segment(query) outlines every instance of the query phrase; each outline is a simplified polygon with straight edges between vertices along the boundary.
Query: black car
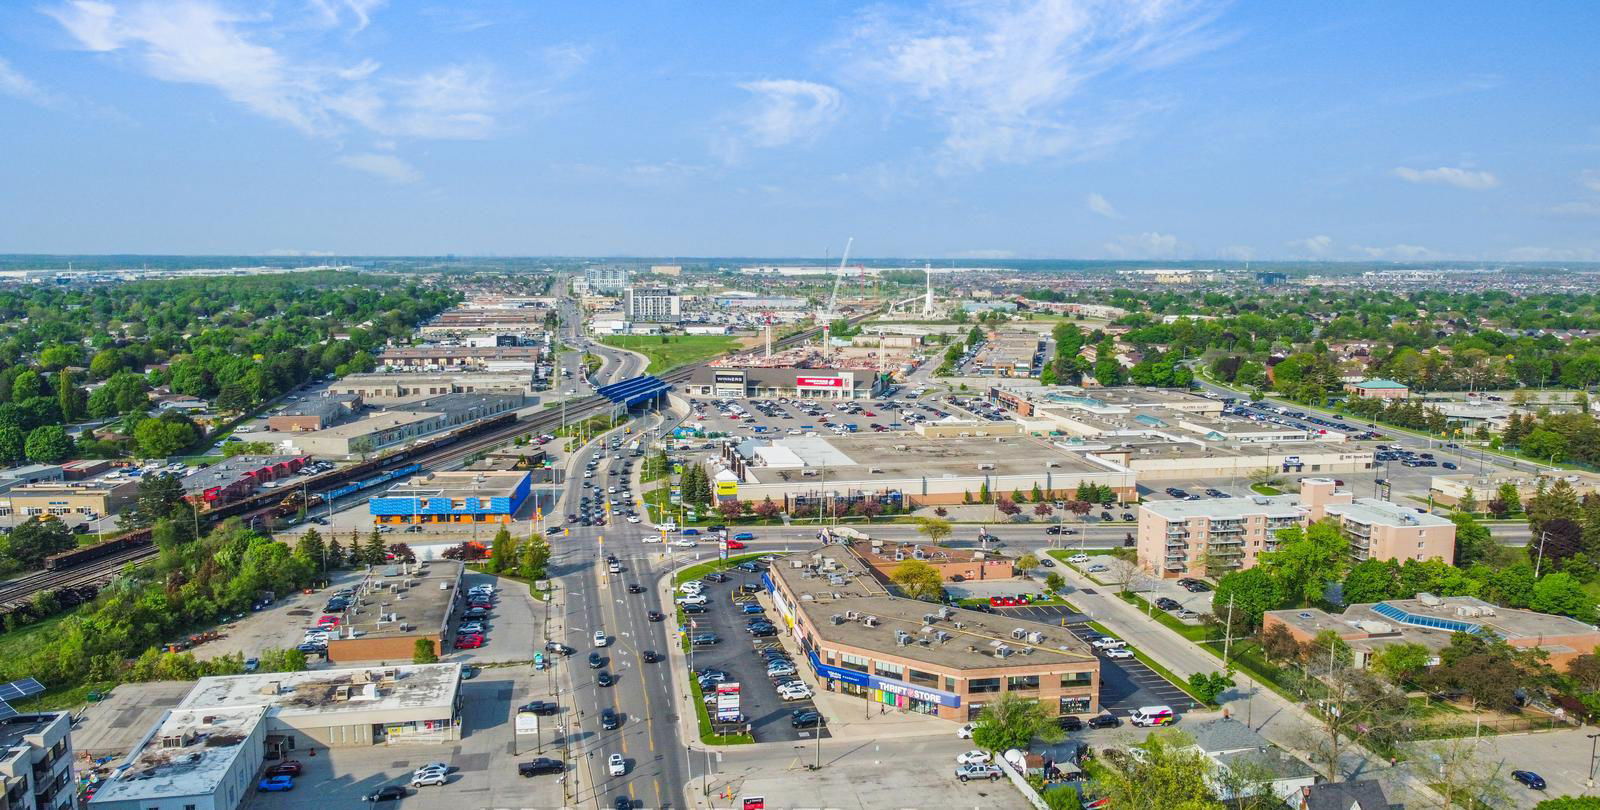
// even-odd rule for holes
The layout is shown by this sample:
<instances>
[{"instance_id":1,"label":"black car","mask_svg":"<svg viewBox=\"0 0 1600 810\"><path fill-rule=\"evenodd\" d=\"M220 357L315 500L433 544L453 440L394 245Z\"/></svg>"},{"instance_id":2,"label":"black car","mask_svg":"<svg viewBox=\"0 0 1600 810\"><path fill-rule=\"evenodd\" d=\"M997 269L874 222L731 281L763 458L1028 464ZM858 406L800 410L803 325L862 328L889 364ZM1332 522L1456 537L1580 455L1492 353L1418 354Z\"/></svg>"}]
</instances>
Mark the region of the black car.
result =
<instances>
[{"instance_id":1,"label":"black car","mask_svg":"<svg viewBox=\"0 0 1600 810\"><path fill-rule=\"evenodd\" d=\"M1122 721L1113 715L1109 714L1103 714L1090 719L1086 725L1092 729L1115 728L1120 727Z\"/></svg>"},{"instance_id":2,"label":"black car","mask_svg":"<svg viewBox=\"0 0 1600 810\"><path fill-rule=\"evenodd\" d=\"M664 614L658 611L651 610L647 614L647 620L651 622L658 622L664 620L665 616Z\"/></svg>"},{"instance_id":3,"label":"black car","mask_svg":"<svg viewBox=\"0 0 1600 810\"><path fill-rule=\"evenodd\" d=\"M405 787L392 785L381 788L375 792L367 795L363 797L363 801L371 802L388 801L392 801L402 799L407 796L407 791Z\"/></svg>"},{"instance_id":4,"label":"black car","mask_svg":"<svg viewBox=\"0 0 1600 810\"><path fill-rule=\"evenodd\" d=\"M641 652L641 658L644 663L654 663L663 659L660 654L650 650L645 650Z\"/></svg>"},{"instance_id":5,"label":"black car","mask_svg":"<svg viewBox=\"0 0 1600 810\"><path fill-rule=\"evenodd\" d=\"M609 687L615 682L613 677L608 671L600 671L597 676L597 685L601 687Z\"/></svg>"},{"instance_id":6,"label":"black car","mask_svg":"<svg viewBox=\"0 0 1600 810\"><path fill-rule=\"evenodd\" d=\"M751 637L761 638L777 636L778 632L776 628L770 625L763 627L750 629Z\"/></svg>"},{"instance_id":7,"label":"black car","mask_svg":"<svg viewBox=\"0 0 1600 810\"><path fill-rule=\"evenodd\" d=\"M1055 567L1055 563L1051 559L1047 558L1041 558L1039 563L1041 567L1051 568Z\"/></svg>"},{"instance_id":8,"label":"black car","mask_svg":"<svg viewBox=\"0 0 1600 810\"><path fill-rule=\"evenodd\" d=\"M575 652L575 648L553 641L547 641L544 649L548 652L560 654L566 656L570 656Z\"/></svg>"},{"instance_id":9,"label":"black car","mask_svg":"<svg viewBox=\"0 0 1600 810\"><path fill-rule=\"evenodd\" d=\"M1534 772L1523 770L1514 770L1511 774L1513 779L1531 789L1543 791L1546 790L1546 783L1544 779Z\"/></svg>"},{"instance_id":10,"label":"black car","mask_svg":"<svg viewBox=\"0 0 1600 810\"><path fill-rule=\"evenodd\" d=\"M1166 597L1160 597L1155 600L1155 606L1164 610L1173 610L1181 608L1181 604L1174 600Z\"/></svg>"},{"instance_id":11,"label":"black car","mask_svg":"<svg viewBox=\"0 0 1600 810\"><path fill-rule=\"evenodd\" d=\"M795 710L791 715L791 727L798 728L816 727L825 725L822 715L818 712L813 710Z\"/></svg>"},{"instance_id":12,"label":"black car","mask_svg":"<svg viewBox=\"0 0 1600 810\"><path fill-rule=\"evenodd\" d=\"M720 637L713 633L698 633L691 637L691 644L699 646L712 645L720 643Z\"/></svg>"},{"instance_id":13,"label":"black car","mask_svg":"<svg viewBox=\"0 0 1600 810\"><path fill-rule=\"evenodd\" d=\"M633 806L632 800L626 795L620 794L614 798L614 806L615 810L630 810Z\"/></svg>"},{"instance_id":14,"label":"black car","mask_svg":"<svg viewBox=\"0 0 1600 810\"><path fill-rule=\"evenodd\" d=\"M644 587L636 583L630 583L627 587L628 592L631 594L643 593L645 591Z\"/></svg>"},{"instance_id":15,"label":"black car","mask_svg":"<svg viewBox=\"0 0 1600 810\"><path fill-rule=\"evenodd\" d=\"M1061 715L1059 719L1060 728L1065 731L1077 731L1082 730L1084 726L1082 721L1077 715Z\"/></svg>"},{"instance_id":16,"label":"black car","mask_svg":"<svg viewBox=\"0 0 1600 810\"><path fill-rule=\"evenodd\" d=\"M601 716L601 727L605 730L613 730L619 728L621 723L619 715L614 709L608 708L602 711Z\"/></svg>"},{"instance_id":17,"label":"black car","mask_svg":"<svg viewBox=\"0 0 1600 810\"><path fill-rule=\"evenodd\" d=\"M604 665L605 661L604 657L595 652L591 652L588 658L588 666L593 669L598 669Z\"/></svg>"},{"instance_id":18,"label":"black car","mask_svg":"<svg viewBox=\"0 0 1600 810\"><path fill-rule=\"evenodd\" d=\"M540 715L552 715L558 713L559 709L558 705L553 702L535 700L518 707L518 712L528 712Z\"/></svg>"},{"instance_id":19,"label":"black car","mask_svg":"<svg viewBox=\"0 0 1600 810\"><path fill-rule=\"evenodd\" d=\"M1046 529L1046 535L1058 535L1062 534L1062 527L1058 525L1054 525L1056 526L1051 526Z\"/></svg>"},{"instance_id":20,"label":"black car","mask_svg":"<svg viewBox=\"0 0 1600 810\"><path fill-rule=\"evenodd\" d=\"M524 777L531 777L543 774L560 774L565 772L565 763L554 759L541 757L531 761L518 763L518 775Z\"/></svg>"},{"instance_id":21,"label":"black car","mask_svg":"<svg viewBox=\"0 0 1600 810\"><path fill-rule=\"evenodd\" d=\"M728 582L731 578L727 575L721 572L713 572L702 578L706 581L719 583Z\"/></svg>"},{"instance_id":22,"label":"black car","mask_svg":"<svg viewBox=\"0 0 1600 810\"><path fill-rule=\"evenodd\" d=\"M686 614L701 614L706 612L706 605L690 604L684 604L679 607Z\"/></svg>"}]
</instances>

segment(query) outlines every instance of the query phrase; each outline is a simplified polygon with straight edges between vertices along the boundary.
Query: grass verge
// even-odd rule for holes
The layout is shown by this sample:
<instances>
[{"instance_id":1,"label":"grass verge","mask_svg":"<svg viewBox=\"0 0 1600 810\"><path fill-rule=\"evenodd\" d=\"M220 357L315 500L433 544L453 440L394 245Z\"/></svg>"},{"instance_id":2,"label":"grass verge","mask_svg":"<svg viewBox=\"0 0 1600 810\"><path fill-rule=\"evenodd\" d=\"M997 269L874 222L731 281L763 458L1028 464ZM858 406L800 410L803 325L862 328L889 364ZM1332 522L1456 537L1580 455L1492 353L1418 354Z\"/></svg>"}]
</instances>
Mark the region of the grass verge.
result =
<instances>
[{"instance_id":1,"label":"grass verge","mask_svg":"<svg viewBox=\"0 0 1600 810\"><path fill-rule=\"evenodd\" d=\"M743 555L731 556L724 560L714 560L689 566L675 575L674 580L675 585L703 577L711 572L726 569L745 561L752 560L764 555L765 551Z\"/></svg>"},{"instance_id":2,"label":"grass verge","mask_svg":"<svg viewBox=\"0 0 1600 810\"><path fill-rule=\"evenodd\" d=\"M710 716L704 700L704 696L697 679L691 676L690 680L693 699L697 708L698 728L699 736L702 743L709 745L721 746L751 744L755 742L752 735L744 733L723 735L715 733L712 727Z\"/></svg>"},{"instance_id":3,"label":"grass verge","mask_svg":"<svg viewBox=\"0 0 1600 810\"><path fill-rule=\"evenodd\" d=\"M1257 483L1250 486L1251 491L1264 496L1273 496L1282 494L1282 491L1276 487L1265 484Z\"/></svg>"},{"instance_id":4,"label":"grass verge","mask_svg":"<svg viewBox=\"0 0 1600 810\"><path fill-rule=\"evenodd\" d=\"M698 362L739 348L739 343L734 337L711 335L686 335L662 337L649 336L637 337L615 336L602 339L603 345L636 352L648 358L647 374L657 374L683 365Z\"/></svg>"}]
</instances>

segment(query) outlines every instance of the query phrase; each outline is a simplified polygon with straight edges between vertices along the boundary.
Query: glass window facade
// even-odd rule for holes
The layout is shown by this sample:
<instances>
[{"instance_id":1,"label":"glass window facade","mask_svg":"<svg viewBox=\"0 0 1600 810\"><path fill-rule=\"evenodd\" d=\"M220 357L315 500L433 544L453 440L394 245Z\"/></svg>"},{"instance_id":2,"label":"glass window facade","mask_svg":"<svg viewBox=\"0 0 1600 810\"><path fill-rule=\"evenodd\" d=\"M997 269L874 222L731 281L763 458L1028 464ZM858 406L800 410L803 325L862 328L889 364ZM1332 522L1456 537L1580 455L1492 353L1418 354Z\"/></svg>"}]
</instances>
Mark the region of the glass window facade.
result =
<instances>
[{"instance_id":1,"label":"glass window facade","mask_svg":"<svg viewBox=\"0 0 1600 810\"><path fill-rule=\"evenodd\" d=\"M867 658L846 653L840 653L840 667L867 674L870 670L870 662Z\"/></svg>"},{"instance_id":2,"label":"glass window facade","mask_svg":"<svg viewBox=\"0 0 1600 810\"><path fill-rule=\"evenodd\" d=\"M903 680L904 667L902 665L888 662L878 661L874 667L874 673L881 677L892 678L898 680Z\"/></svg>"},{"instance_id":3,"label":"glass window facade","mask_svg":"<svg viewBox=\"0 0 1600 810\"><path fill-rule=\"evenodd\" d=\"M1080 696L1070 697L1064 696L1059 699L1059 712L1062 714L1081 714L1090 712L1091 698L1087 696Z\"/></svg>"},{"instance_id":4,"label":"glass window facade","mask_svg":"<svg viewBox=\"0 0 1600 810\"><path fill-rule=\"evenodd\" d=\"M1012 676L1007 678L1007 691L1037 691L1040 684L1040 679L1038 675L1026 675L1024 676Z\"/></svg>"},{"instance_id":5,"label":"glass window facade","mask_svg":"<svg viewBox=\"0 0 1600 810\"><path fill-rule=\"evenodd\" d=\"M1000 691L1000 678L983 678L981 679L970 679L968 682L968 690L969 694L995 693Z\"/></svg>"},{"instance_id":6,"label":"glass window facade","mask_svg":"<svg viewBox=\"0 0 1600 810\"><path fill-rule=\"evenodd\" d=\"M1063 673L1060 677L1060 686L1063 688L1068 688L1089 686L1092 682L1093 678L1093 673L1086 671L1081 672Z\"/></svg>"},{"instance_id":7,"label":"glass window facade","mask_svg":"<svg viewBox=\"0 0 1600 810\"><path fill-rule=\"evenodd\" d=\"M925 672L912 668L907 671L907 681L914 684L936 688L939 686L939 677L934 674Z\"/></svg>"}]
</instances>

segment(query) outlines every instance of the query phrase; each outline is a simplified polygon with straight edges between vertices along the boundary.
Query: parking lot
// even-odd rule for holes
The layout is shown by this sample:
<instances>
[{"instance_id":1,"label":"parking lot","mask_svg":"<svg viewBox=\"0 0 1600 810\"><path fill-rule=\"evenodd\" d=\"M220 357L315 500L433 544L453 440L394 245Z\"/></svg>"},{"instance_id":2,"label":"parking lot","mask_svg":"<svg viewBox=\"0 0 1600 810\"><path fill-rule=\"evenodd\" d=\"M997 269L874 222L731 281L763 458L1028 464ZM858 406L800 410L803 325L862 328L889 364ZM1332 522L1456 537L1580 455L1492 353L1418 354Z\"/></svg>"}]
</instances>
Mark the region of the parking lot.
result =
<instances>
[{"instance_id":1,"label":"parking lot","mask_svg":"<svg viewBox=\"0 0 1600 810\"><path fill-rule=\"evenodd\" d=\"M740 683L741 712L748 718L757 742L805 740L816 739L811 729L795 729L790 724L790 715L794 710L815 708L811 700L782 701L766 673L766 661L755 652L759 648L782 648L776 638L754 639L745 629L746 620L755 615L740 612L740 605L756 602L753 596L742 595L736 603L735 598L743 584L759 584L759 576L729 569L729 582L706 582L707 612L690 616L697 626L690 632L713 632L722 640L716 645L691 647L690 666L698 671L713 668L726 671L729 681ZM797 670L809 665L798 659L795 664Z\"/></svg>"},{"instance_id":2,"label":"parking lot","mask_svg":"<svg viewBox=\"0 0 1600 810\"><path fill-rule=\"evenodd\" d=\"M899 398L850 400L796 399L714 399L691 399L694 410L685 420L686 424L698 423L704 431L747 437L777 437L785 435L849 433L847 425L854 424L857 432L892 432L912 429L916 422L933 420L952 415L948 403L936 402L931 398L915 400Z\"/></svg>"},{"instance_id":3,"label":"parking lot","mask_svg":"<svg viewBox=\"0 0 1600 810\"><path fill-rule=\"evenodd\" d=\"M449 651L448 660L469 664L478 664L531 661L536 645L542 646L545 633L546 608L544 603L534 601L527 587L521 583L500 579L491 575L469 571L463 576L462 591L477 585L493 585L496 593L488 617L482 647ZM460 627L462 605L458 605L451 618L451 630Z\"/></svg>"},{"instance_id":4,"label":"parking lot","mask_svg":"<svg viewBox=\"0 0 1600 810\"><path fill-rule=\"evenodd\" d=\"M1192 698L1136 658L1110 659L1102 657L1100 697L1101 711L1124 717L1137 707L1151 705L1169 705L1181 713L1191 706ZM994 609L995 614L1065 627L1077 637L1087 640L1099 634L1089 626L1087 617L1065 606L1030 606Z\"/></svg>"},{"instance_id":5,"label":"parking lot","mask_svg":"<svg viewBox=\"0 0 1600 810\"><path fill-rule=\"evenodd\" d=\"M544 676L523 668L492 668L462 686L463 740L445 744L323 748L303 752L296 757L304 768L292 791L277 793L248 792L242 806L257 810L310 810L371 806L423 810L452 810L498 806L525 807L558 807L572 804L563 799L561 776L550 774L525 779L517 774L517 763L541 756L531 736L513 737L511 719L514 706L533 697L546 697ZM405 784L416 767L429 762L444 762L451 768L446 785L409 789L406 799L373 805L362 799L380 787ZM562 759L551 733L542 734L543 756Z\"/></svg>"}]
</instances>

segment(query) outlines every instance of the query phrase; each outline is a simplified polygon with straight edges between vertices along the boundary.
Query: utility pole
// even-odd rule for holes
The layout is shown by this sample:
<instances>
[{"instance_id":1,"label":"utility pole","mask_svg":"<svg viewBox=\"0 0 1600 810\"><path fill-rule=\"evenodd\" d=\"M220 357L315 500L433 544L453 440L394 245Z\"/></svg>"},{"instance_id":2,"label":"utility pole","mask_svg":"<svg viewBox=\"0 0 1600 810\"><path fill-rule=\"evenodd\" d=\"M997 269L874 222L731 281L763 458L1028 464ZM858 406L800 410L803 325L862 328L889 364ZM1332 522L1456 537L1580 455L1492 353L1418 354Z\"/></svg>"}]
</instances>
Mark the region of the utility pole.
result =
<instances>
[{"instance_id":1,"label":"utility pole","mask_svg":"<svg viewBox=\"0 0 1600 810\"><path fill-rule=\"evenodd\" d=\"M1537 581L1540 568L1542 564L1542 556L1544 545L1548 537L1548 531L1541 531L1537 553L1535 572L1534 576Z\"/></svg>"},{"instance_id":2,"label":"utility pole","mask_svg":"<svg viewBox=\"0 0 1600 810\"><path fill-rule=\"evenodd\" d=\"M1234 603L1234 594L1230 594L1228 605L1228 610L1227 623L1225 629L1225 644L1223 658L1224 667L1227 668L1229 664L1229 657L1231 646L1231 634Z\"/></svg>"}]
</instances>

